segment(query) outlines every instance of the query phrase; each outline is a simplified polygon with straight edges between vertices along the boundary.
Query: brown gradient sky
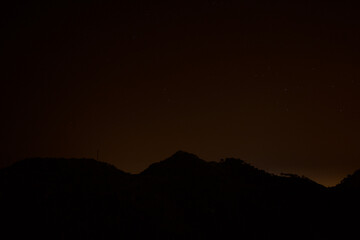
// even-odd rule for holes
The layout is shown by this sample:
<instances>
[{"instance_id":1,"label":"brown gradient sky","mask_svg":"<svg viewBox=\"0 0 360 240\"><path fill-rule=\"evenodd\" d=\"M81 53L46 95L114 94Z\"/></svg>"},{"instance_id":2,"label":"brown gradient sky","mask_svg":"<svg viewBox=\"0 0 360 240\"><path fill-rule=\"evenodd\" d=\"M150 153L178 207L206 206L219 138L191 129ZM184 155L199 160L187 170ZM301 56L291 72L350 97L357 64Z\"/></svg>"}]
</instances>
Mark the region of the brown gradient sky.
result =
<instances>
[{"instance_id":1,"label":"brown gradient sky","mask_svg":"<svg viewBox=\"0 0 360 240\"><path fill-rule=\"evenodd\" d=\"M360 168L359 137L360 133L359 16L354 1L284 1L215 1L160 1L126 0L119 3L92 1L74 4L69 1L50 1L46 4L35 1L14 1L2 7L1 74L1 166L26 157L95 157L100 148L100 160L112 163L122 170L136 173L144 169L151 163L162 160L180 149L194 153L208 161L228 157L241 158L257 167L272 172L290 172L307 176L325 185L334 185L347 175Z\"/></svg>"}]
</instances>

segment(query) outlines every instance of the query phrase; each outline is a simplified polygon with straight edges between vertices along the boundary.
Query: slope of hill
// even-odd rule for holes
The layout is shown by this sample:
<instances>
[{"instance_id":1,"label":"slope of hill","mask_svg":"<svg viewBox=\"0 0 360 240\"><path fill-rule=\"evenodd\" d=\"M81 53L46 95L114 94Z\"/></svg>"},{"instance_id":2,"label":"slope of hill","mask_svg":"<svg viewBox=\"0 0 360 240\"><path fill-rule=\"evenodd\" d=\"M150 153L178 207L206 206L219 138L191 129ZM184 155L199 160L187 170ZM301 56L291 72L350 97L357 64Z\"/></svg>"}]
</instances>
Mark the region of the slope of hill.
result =
<instances>
[{"instance_id":1,"label":"slope of hill","mask_svg":"<svg viewBox=\"0 0 360 240\"><path fill-rule=\"evenodd\" d=\"M13 240L31 236L40 239L112 239L116 238L133 239L281 239L327 239L342 236L344 228L350 234L353 228L339 220L350 216L342 211L348 195L342 193L352 191L350 187L343 187L341 192L326 188L306 178L290 174L282 176L274 175L258 169L239 159L230 158L215 162L206 162L195 155L180 151L169 158L150 166L141 173L136 175L125 173L108 164L89 159L27 159L0 171L0 216L3 235L11 234ZM358 172L343 181L342 186L357 186ZM351 200L346 209L356 208L356 203Z\"/></svg>"},{"instance_id":2,"label":"slope of hill","mask_svg":"<svg viewBox=\"0 0 360 240\"><path fill-rule=\"evenodd\" d=\"M349 175L340 182L335 188L340 189L344 189L352 191L356 191L360 193L360 170L358 170L353 173L354 174Z\"/></svg>"}]
</instances>

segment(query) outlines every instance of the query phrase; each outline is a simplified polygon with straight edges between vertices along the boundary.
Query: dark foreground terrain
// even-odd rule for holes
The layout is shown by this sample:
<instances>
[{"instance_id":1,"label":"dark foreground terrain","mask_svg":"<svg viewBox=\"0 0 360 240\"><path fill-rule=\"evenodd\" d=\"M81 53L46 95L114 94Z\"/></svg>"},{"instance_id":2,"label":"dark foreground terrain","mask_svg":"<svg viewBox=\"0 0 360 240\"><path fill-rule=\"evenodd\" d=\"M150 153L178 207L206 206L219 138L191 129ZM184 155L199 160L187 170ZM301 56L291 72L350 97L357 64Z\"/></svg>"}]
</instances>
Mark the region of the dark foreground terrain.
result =
<instances>
[{"instance_id":1,"label":"dark foreground terrain","mask_svg":"<svg viewBox=\"0 0 360 240\"><path fill-rule=\"evenodd\" d=\"M161 162L153 164L142 173L134 175L123 172L108 164L89 159L26 159L0 171L0 231L0 239L186 239L359 239L359 230L360 171L350 175L334 188L326 188L306 178L293 175L277 176L255 168L239 159L226 159L219 162L206 162L191 154L183 152L178 152L169 158Z\"/></svg>"}]
</instances>

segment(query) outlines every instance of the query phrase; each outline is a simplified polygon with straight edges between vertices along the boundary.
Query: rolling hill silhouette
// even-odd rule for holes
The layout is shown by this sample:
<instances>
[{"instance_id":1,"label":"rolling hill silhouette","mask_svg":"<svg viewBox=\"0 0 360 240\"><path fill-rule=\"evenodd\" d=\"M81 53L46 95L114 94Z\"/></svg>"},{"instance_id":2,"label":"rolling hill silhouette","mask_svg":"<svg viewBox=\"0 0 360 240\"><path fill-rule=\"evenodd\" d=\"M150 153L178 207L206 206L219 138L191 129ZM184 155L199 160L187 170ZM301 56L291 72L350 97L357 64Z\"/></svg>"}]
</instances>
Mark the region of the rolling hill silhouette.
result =
<instances>
[{"instance_id":1,"label":"rolling hill silhouette","mask_svg":"<svg viewBox=\"0 0 360 240\"><path fill-rule=\"evenodd\" d=\"M117 169L111 165L90 159L26 159L0 171L0 203L2 234L7 239L16 239L33 237L39 239L203 239L343 239L356 233L357 220L351 220L353 215L360 212L358 207L360 170L349 176L334 188L327 188L307 178L291 174L278 176L258 169L239 159L230 158L215 162L207 162L190 153L179 151L167 159L151 165L139 174L129 174Z\"/></svg>"},{"instance_id":2,"label":"rolling hill silhouette","mask_svg":"<svg viewBox=\"0 0 360 240\"><path fill-rule=\"evenodd\" d=\"M360 170L358 170L353 173L354 174L349 175L341 181L341 183L336 186L336 188L341 189L347 189L355 192L355 191L359 192L360 190Z\"/></svg>"}]
</instances>

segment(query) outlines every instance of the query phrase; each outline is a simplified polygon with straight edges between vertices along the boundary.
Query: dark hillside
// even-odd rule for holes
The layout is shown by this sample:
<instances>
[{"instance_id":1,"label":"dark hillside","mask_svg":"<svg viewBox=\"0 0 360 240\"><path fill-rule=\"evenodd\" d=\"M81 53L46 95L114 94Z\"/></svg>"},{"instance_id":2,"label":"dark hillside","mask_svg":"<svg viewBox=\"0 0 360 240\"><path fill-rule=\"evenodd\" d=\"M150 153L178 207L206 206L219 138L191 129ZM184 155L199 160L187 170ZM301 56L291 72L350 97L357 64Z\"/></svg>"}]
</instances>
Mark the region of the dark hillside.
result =
<instances>
[{"instance_id":1,"label":"dark hillside","mask_svg":"<svg viewBox=\"0 0 360 240\"><path fill-rule=\"evenodd\" d=\"M136 175L125 173L108 164L89 159L27 159L0 171L0 205L3 234L13 236L6 239L18 239L33 236L39 239L163 239L337 239L346 230L348 235L352 234L356 222L349 221L351 215L349 211L358 209L356 200L350 200L349 196L357 196L358 190L357 186L358 172L346 179L334 189L328 189L307 178L292 174L274 175L258 169L239 159L230 158L215 162L206 162L195 155L180 151L167 159L152 165L141 173Z\"/></svg>"}]
</instances>

